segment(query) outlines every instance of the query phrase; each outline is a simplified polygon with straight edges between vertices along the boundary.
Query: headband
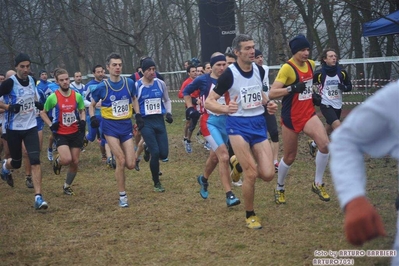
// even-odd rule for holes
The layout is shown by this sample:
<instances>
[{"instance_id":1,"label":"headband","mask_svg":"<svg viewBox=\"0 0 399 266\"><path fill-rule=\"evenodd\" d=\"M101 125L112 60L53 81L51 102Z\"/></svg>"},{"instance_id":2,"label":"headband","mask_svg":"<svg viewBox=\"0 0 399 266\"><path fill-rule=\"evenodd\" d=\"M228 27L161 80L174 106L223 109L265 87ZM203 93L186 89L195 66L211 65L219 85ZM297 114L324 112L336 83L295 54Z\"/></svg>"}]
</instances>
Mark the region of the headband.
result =
<instances>
[{"instance_id":1,"label":"headband","mask_svg":"<svg viewBox=\"0 0 399 266\"><path fill-rule=\"evenodd\" d=\"M221 54L222 55L218 55L214 57L213 56L210 60L210 64L212 68L213 66L216 62L222 61L226 61L226 57L225 56Z\"/></svg>"}]
</instances>

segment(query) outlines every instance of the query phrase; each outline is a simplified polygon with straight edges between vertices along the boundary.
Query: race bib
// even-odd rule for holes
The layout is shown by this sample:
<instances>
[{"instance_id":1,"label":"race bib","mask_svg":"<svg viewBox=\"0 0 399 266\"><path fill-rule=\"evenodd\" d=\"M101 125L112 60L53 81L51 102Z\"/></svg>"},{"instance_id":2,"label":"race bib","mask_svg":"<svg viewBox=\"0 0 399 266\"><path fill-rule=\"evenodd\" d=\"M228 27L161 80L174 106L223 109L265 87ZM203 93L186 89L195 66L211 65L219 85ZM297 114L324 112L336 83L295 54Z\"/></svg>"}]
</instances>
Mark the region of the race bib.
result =
<instances>
[{"instance_id":1,"label":"race bib","mask_svg":"<svg viewBox=\"0 0 399 266\"><path fill-rule=\"evenodd\" d=\"M302 81L304 82L306 87L305 91L304 91L298 95L298 100L302 101L312 99L312 90L313 80L311 79Z\"/></svg>"},{"instance_id":2,"label":"race bib","mask_svg":"<svg viewBox=\"0 0 399 266\"><path fill-rule=\"evenodd\" d=\"M74 111L70 112L66 112L62 114L62 121L63 125L67 126L68 127L72 125L72 124L76 122L76 116Z\"/></svg>"},{"instance_id":3,"label":"race bib","mask_svg":"<svg viewBox=\"0 0 399 266\"><path fill-rule=\"evenodd\" d=\"M338 85L330 85L328 86L327 87L327 98L331 100L335 100L340 98L340 94L339 92Z\"/></svg>"},{"instance_id":4,"label":"race bib","mask_svg":"<svg viewBox=\"0 0 399 266\"><path fill-rule=\"evenodd\" d=\"M32 112L35 108L34 99L32 98L27 98L29 99L25 99L21 107L20 112L22 114L28 113Z\"/></svg>"},{"instance_id":5,"label":"race bib","mask_svg":"<svg viewBox=\"0 0 399 266\"><path fill-rule=\"evenodd\" d=\"M125 100L120 100L112 102L112 110L113 116L118 117L123 117L128 115L129 113L129 100L127 99L123 99Z\"/></svg>"},{"instance_id":6,"label":"race bib","mask_svg":"<svg viewBox=\"0 0 399 266\"><path fill-rule=\"evenodd\" d=\"M152 98L150 99L146 99L144 105L145 115L161 114L162 113L161 98Z\"/></svg>"},{"instance_id":7,"label":"race bib","mask_svg":"<svg viewBox=\"0 0 399 266\"><path fill-rule=\"evenodd\" d=\"M243 109L252 109L262 105L262 88L258 85L254 85L252 86L246 87L242 87L240 90L241 101L241 105Z\"/></svg>"}]
</instances>

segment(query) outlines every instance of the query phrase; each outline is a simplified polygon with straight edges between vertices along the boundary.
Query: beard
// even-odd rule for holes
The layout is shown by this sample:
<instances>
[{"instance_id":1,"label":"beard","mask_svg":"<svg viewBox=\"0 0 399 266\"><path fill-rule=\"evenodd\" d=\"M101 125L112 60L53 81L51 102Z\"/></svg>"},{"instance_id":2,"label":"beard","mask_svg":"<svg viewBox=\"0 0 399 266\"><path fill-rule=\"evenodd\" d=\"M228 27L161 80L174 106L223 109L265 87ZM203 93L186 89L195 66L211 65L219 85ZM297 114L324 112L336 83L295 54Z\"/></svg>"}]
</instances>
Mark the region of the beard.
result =
<instances>
[{"instance_id":1,"label":"beard","mask_svg":"<svg viewBox=\"0 0 399 266\"><path fill-rule=\"evenodd\" d=\"M66 88L60 87L63 92L67 92L69 89L69 87Z\"/></svg>"}]
</instances>

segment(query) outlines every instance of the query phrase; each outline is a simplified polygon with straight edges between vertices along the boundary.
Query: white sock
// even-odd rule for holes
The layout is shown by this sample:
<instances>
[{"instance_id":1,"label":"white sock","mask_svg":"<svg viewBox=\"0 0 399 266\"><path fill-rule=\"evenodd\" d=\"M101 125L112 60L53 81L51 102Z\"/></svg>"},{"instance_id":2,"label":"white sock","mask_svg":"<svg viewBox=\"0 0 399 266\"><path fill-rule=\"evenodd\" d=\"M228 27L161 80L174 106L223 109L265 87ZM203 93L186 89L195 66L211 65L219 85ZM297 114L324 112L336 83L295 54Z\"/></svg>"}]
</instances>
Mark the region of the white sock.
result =
<instances>
[{"instance_id":1,"label":"white sock","mask_svg":"<svg viewBox=\"0 0 399 266\"><path fill-rule=\"evenodd\" d=\"M274 160L273 164L274 162L274 164L278 163L278 160Z\"/></svg>"},{"instance_id":2,"label":"white sock","mask_svg":"<svg viewBox=\"0 0 399 266\"><path fill-rule=\"evenodd\" d=\"M127 197L126 192L124 191L120 192L119 191L119 195L121 199Z\"/></svg>"},{"instance_id":3,"label":"white sock","mask_svg":"<svg viewBox=\"0 0 399 266\"><path fill-rule=\"evenodd\" d=\"M277 186L276 190L279 190L284 189L285 180L287 175L290 168L283 160L283 157L280 161L278 169L278 175Z\"/></svg>"},{"instance_id":4,"label":"white sock","mask_svg":"<svg viewBox=\"0 0 399 266\"><path fill-rule=\"evenodd\" d=\"M318 151L316 155L315 161L316 165L315 180L316 185L321 185L323 182L323 175L327 166L329 157L329 153L325 154Z\"/></svg>"}]
</instances>

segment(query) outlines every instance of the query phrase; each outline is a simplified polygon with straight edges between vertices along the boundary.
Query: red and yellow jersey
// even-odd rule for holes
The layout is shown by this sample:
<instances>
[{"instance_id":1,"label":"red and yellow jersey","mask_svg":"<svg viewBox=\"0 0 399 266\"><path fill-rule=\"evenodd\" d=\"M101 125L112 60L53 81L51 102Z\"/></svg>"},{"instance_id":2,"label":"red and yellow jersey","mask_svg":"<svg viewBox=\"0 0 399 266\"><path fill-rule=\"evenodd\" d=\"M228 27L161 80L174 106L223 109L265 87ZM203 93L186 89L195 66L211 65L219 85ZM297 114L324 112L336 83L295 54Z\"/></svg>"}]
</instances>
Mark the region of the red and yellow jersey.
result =
<instances>
[{"instance_id":1,"label":"red and yellow jersey","mask_svg":"<svg viewBox=\"0 0 399 266\"><path fill-rule=\"evenodd\" d=\"M281 118L284 125L296 132L302 131L304 124L315 114L315 110L312 99L313 71L315 64L313 60L309 60L302 66L296 65L292 58L287 63L282 66L276 78L276 81L282 82L286 87L303 81L306 85L306 90L302 93L292 93L283 97L282 102Z\"/></svg>"}]
</instances>

